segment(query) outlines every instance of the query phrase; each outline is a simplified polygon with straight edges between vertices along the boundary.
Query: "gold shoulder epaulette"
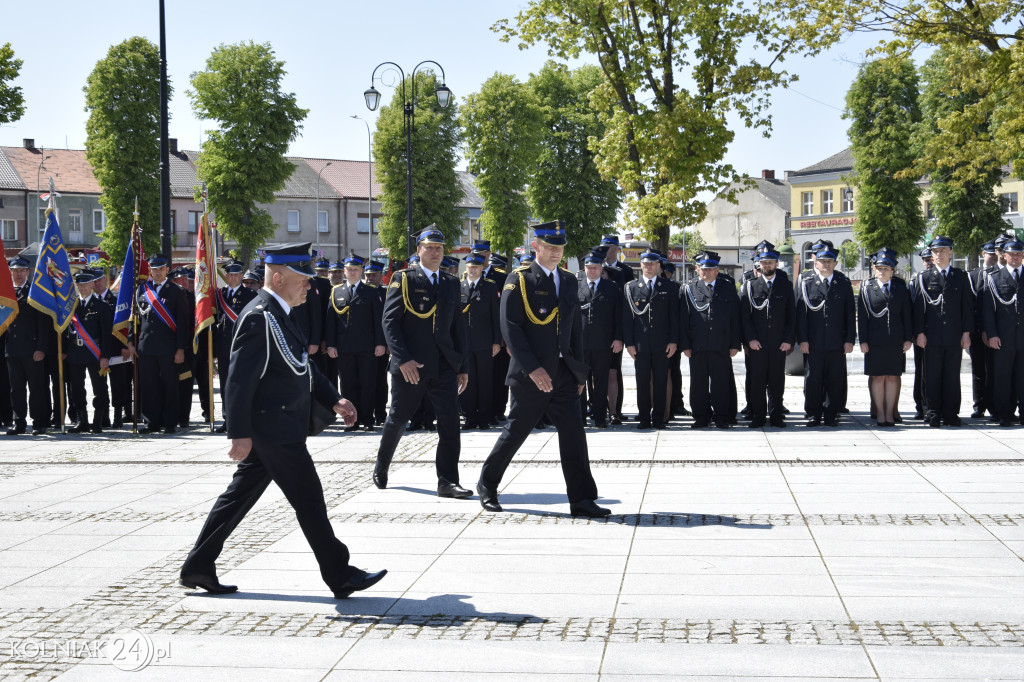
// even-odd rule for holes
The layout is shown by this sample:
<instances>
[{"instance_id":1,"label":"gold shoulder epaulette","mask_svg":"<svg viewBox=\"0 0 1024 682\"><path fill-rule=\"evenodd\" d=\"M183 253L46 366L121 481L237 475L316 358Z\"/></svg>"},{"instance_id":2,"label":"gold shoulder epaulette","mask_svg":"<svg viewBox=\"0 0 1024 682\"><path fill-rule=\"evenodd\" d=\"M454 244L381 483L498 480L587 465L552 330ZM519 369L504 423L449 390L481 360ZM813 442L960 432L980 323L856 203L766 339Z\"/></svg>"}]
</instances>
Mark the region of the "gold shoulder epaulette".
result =
<instances>
[{"instance_id":1,"label":"gold shoulder epaulette","mask_svg":"<svg viewBox=\"0 0 1024 682\"><path fill-rule=\"evenodd\" d=\"M514 272L519 272L523 271L528 270L530 269L530 265L522 265L518 267L517 267Z\"/></svg>"}]
</instances>

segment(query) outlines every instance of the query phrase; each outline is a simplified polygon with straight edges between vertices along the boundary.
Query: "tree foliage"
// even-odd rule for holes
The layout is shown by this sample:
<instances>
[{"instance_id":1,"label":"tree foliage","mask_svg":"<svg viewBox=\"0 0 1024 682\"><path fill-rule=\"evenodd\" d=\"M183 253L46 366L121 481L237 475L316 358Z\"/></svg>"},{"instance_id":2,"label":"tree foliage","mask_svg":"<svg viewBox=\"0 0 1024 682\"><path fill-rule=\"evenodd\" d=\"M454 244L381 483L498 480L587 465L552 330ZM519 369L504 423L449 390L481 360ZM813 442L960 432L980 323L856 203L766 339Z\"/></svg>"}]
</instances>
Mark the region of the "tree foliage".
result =
<instances>
[{"instance_id":1,"label":"tree foliage","mask_svg":"<svg viewBox=\"0 0 1024 682\"><path fill-rule=\"evenodd\" d=\"M618 185L614 180L604 179L597 168L595 154L589 145L589 139L601 139L605 133L604 121L590 105L591 95L604 79L599 67L586 65L572 71L565 66L549 60L538 73L531 76L529 84L539 102L543 118L541 148L527 192L536 217L543 221L562 219L568 230L567 255L582 255L599 242L602 235L615 223L622 198Z\"/></svg>"},{"instance_id":2,"label":"tree foliage","mask_svg":"<svg viewBox=\"0 0 1024 682\"><path fill-rule=\"evenodd\" d=\"M839 253L839 262L844 270L852 270L858 268L861 262L862 250L861 245L855 241L847 241L840 246Z\"/></svg>"},{"instance_id":3,"label":"tree foliage","mask_svg":"<svg viewBox=\"0 0 1024 682\"><path fill-rule=\"evenodd\" d=\"M274 234L276 226L268 213L256 206L256 202L273 203L275 192L283 188L296 167L285 156L289 143L295 139L308 112L297 105L295 95L283 91L284 62L276 59L270 43L258 44L251 41L216 47L206 62L205 70L192 74L189 94L194 112L201 118L215 120L219 127L211 132L203 144L197 167L199 177L207 183L210 210L215 212L218 228L226 237L238 241L240 258L247 263L255 250Z\"/></svg>"},{"instance_id":4,"label":"tree foliage","mask_svg":"<svg viewBox=\"0 0 1024 682\"><path fill-rule=\"evenodd\" d=\"M669 246L674 246L685 247L685 253L687 260L693 260L694 257L706 248L706 242L699 230L693 229L682 230L673 234L669 241Z\"/></svg>"},{"instance_id":5,"label":"tree foliage","mask_svg":"<svg viewBox=\"0 0 1024 682\"><path fill-rule=\"evenodd\" d=\"M10 42L0 45L0 125L14 122L20 119L24 113L24 99L21 87L9 85L19 74L24 61L15 57Z\"/></svg>"},{"instance_id":6,"label":"tree foliage","mask_svg":"<svg viewBox=\"0 0 1024 682\"><path fill-rule=\"evenodd\" d=\"M531 0L512 25L503 20L493 27L507 40L518 38L521 49L543 41L552 56L571 60L583 53L596 55L605 78L591 100L606 128L604 135L591 141L602 176L617 180L628 196L625 205L625 222L664 250L671 226L696 225L706 215L704 192L713 191L734 200L736 191L728 186L740 179L734 168L722 160L734 136L726 117L735 115L744 125L769 131L772 123L768 109L770 89L787 84L792 78L774 68L800 45L795 41L784 42L769 0L749 6L738 0L625 0L614 4L592 0ZM751 57L741 62L741 53Z\"/></svg>"},{"instance_id":7,"label":"tree foliage","mask_svg":"<svg viewBox=\"0 0 1024 682\"><path fill-rule=\"evenodd\" d=\"M414 232L433 223L446 236L447 248L451 248L460 234L466 217L465 209L458 207L465 193L456 169L460 133L458 123L458 106L453 98L445 110L440 107L434 95L437 85L436 77L429 70L416 73L414 84L412 77L407 77L404 83L397 83L392 101L381 108L374 137L374 156L376 160L376 173L381 185L380 201L382 205L383 216L379 222L379 242L393 258L402 259L408 254L406 138L403 123L403 91L410 101L415 93L415 118L412 136L412 185L413 189L412 222Z\"/></svg>"},{"instance_id":8,"label":"tree foliage","mask_svg":"<svg viewBox=\"0 0 1024 682\"><path fill-rule=\"evenodd\" d=\"M482 84L480 92L467 96L460 118L464 133L464 143L470 171L478 174L477 185L483 201L481 224L483 235L490 240L494 252L508 254L522 243L531 211L525 190L540 149L542 117L536 97L529 87L511 75L496 73Z\"/></svg>"},{"instance_id":9,"label":"tree foliage","mask_svg":"<svg viewBox=\"0 0 1024 682\"><path fill-rule=\"evenodd\" d=\"M921 189L906 172L915 162L913 138L916 125L922 120L918 100L918 79L916 70L910 59L891 58L872 61L862 65L855 80L847 94L844 117L851 120L849 133L854 161L853 183L858 189L857 220L853 229L857 240L870 254L886 246L902 254L910 253L924 234L925 226L920 204Z\"/></svg>"},{"instance_id":10,"label":"tree foliage","mask_svg":"<svg viewBox=\"0 0 1024 682\"><path fill-rule=\"evenodd\" d=\"M89 115L86 125L86 157L102 190L99 200L106 217L106 226L102 235L101 247L117 264L122 262L129 243L136 197L138 201L143 243L146 253L157 253L160 247L160 197L159 174L160 146L160 76L158 47L143 37L134 37L111 47L90 73L85 88L85 109Z\"/></svg>"}]
</instances>

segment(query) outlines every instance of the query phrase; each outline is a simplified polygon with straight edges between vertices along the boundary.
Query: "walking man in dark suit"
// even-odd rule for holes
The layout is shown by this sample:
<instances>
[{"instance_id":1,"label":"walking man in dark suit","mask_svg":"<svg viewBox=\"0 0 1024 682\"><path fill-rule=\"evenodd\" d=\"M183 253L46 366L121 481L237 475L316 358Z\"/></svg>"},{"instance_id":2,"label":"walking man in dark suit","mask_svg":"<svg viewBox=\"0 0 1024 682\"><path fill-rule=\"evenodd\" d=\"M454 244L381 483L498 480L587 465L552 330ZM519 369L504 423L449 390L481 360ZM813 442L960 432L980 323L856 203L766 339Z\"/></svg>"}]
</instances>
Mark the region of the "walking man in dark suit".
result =
<instances>
[{"instance_id":1,"label":"walking man in dark suit","mask_svg":"<svg viewBox=\"0 0 1024 682\"><path fill-rule=\"evenodd\" d=\"M578 295L581 309L584 361L590 370L587 385L591 387L590 393L591 411L594 426L603 429L608 427L608 385L612 369L613 355L621 353L623 347L622 334L622 312L623 290L610 279L603 277L603 254L592 250L584 259L584 269L578 276Z\"/></svg>"},{"instance_id":2,"label":"walking man in dark suit","mask_svg":"<svg viewBox=\"0 0 1024 682\"><path fill-rule=\"evenodd\" d=\"M501 349L501 338L499 318L499 291L497 283L483 275L484 261L481 253L471 253L466 259L466 271L461 282L461 314L465 315L468 337L468 385L461 398L465 422L463 429L487 429L494 416L493 402L494 392L493 383L494 359Z\"/></svg>"},{"instance_id":3,"label":"walking man in dark suit","mask_svg":"<svg viewBox=\"0 0 1024 682\"><path fill-rule=\"evenodd\" d=\"M578 516L601 517L609 515L611 510L597 506L598 492L590 467L579 396L587 377L587 368L583 361L582 324L577 281L569 272L559 268L566 242L566 231L561 220L536 226L532 243L537 259L531 266L518 268L505 286L501 306L501 329L511 353L508 381L511 397L509 419L482 468L477 487L482 507L487 511L501 512L497 492L506 469L542 414L548 413L558 432L559 452L571 513Z\"/></svg>"}]
</instances>

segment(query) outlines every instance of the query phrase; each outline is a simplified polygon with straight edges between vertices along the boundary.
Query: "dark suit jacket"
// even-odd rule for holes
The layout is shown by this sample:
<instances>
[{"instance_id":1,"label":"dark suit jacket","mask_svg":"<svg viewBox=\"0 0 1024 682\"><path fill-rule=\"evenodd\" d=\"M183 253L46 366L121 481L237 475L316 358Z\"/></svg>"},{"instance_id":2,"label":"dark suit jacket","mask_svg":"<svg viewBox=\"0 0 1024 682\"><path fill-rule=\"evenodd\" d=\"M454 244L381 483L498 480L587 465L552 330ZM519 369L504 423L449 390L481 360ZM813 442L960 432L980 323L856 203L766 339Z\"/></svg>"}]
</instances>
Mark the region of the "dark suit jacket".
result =
<instances>
[{"instance_id":1,"label":"dark suit jacket","mask_svg":"<svg viewBox=\"0 0 1024 682\"><path fill-rule=\"evenodd\" d=\"M391 353L389 369L392 373L400 373L399 366L413 359L424 366L418 370L422 378L435 378L445 366L458 373L466 373L468 369L468 342L464 316L460 314L459 299L459 281L453 275L440 272L436 291L421 267L417 266L395 272L389 285L383 312L383 326L385 339ZM435 315L422 318L414 314L429 312L436 305ZM412 311L407 309L403 294L403 283Z\"/></svg>"},{"instance_id":2,"label":"dark suit jacket","mask_svg":"<svg viewBox=\"0 0 1024 682\"><path fill-rule=\"evenodd\" d=\"M844 349L844 344L856 342L856 322L855 303L849 278L833 276L831 285L827 290L819 276L815 273L807 276L802 276L796 295L797 339L799 343L808 342L810 352L839 351ZM817 311L811 310L811 306L816 307L824 301L824 306Z\"/></svg>"},{"instance_id":3,"label":"dark suit jacket","mask_svg":"<svg viewBox=\"0 0 1024 682\"><path fill-rule=\"evenodd\" d=\"M1024 282L1015 282L1009 269L999 268L987 278L987 283L980 299L984 329L989 338L999 337L1002 349L1013 350L1024 350ZM1004 301L1012 301L1016 295L1017 299L1013 304L1005 305L993 296L993 285L995 294ZM1024 281L1024 275L1020 278Z\"/></svg>"},{"instance_id":4,"label":"dark suit jacket","mask_svg":"<svg viewBox=\"0 0 1024 682\"><path fill-rule=\"evenodd\" d=\"M742 336L740 314L740 304L734 285L722 278L718 278L713 290L701 280L691 281L681 288L680 295L681 318L679 340L679 350L708 351L726 351L730 349L739 350Z\"/></svg>"},{"instance_id":5,"label":"dark suit jacket","mask_svg":"<svg viewBox=\"0 0 1024 682\"><path fill-rule=\"evenodd\" d=\"M583 345L585 351L611 351L611 344L616 340L622 341L622 324L623 290L610 279L601 278L597 281L596 294L592 296L588 280L582 275L578 280L578 298L581 306Z\"/></svg>"},{"instance_id":6,"label":"dark suit jacket","mask_svg":"<svg viewBox=\"0 0 1024 682\"><path fill-rule=\"evenodd\" d=\"M941 281L940 269L937 265L929 270L920 272L915 278L916 286L920 292L913 305L913 320L914 334L925 333L928 343L946 346L960 346L962 333L974 331L974 300L966 272L950 266L944 287ZM928 299L937 300L941 294L943 301L941 305L930 305Z\"/></svg>"},{"instance_id":7,"label":"dark suit jacket","mask_svg":"<svg viewBox=\"0 0 1024 682\"><path fill-rule=\"evenodd\" d=\"M363 282L359 283L354 294L347 282L334 287L331 292L330 305L325 323L325 341L328 348L336 348L339 353L354 353L373 354L375 346L385 346L382 324L383 305L378 294L380 288Z\"/></svg>"},{"instance_id":8,"label":"dark suit jacket","mask_svg":"<svg viewBox=\"0 0 1024 682\"><path fill-rule=\"evenodd\" d=\"M677 284L662 277L656 277L653 281L653 289L643 286L643 278L628 282L624 287L625 297L622 308L622 324L623 342L626 347L634 346L637 353L664 353L668 344L678 342L679 334L679 288ZM629 301L640 311L646 311L635 315Z\"/></svg>"},{"instance_id":9,"label":"dark suit jacket","mask_svg":"<svg viewBox=\"0 0 1024 682\"><path fill-rule=\"evenodd\" d=\"M109 359L112 355L119 354L119 344L112 335L113 308L97 296L92 295L84 306L81 300L76 308L76 314L83 327L99 348L101 358ZM63 342L68 362L74 364L90 364L98 361L86 345L81 341L73 322L65 329Z\"/></svg>"},{"instance_id":10,"label":"dark suit jacket","mask_svg":"<svg viewBox=\"0 0 1024 682\"><path fill-rule=\"evenodd\" d=\"M235 323L221 308L221 298L226 304L237 315L244 309L247 304L257 296L257 292L244 286L240 285L232 294L227 286L220 289L221 295L215 299L218 307L214 335L214 351L218 358L230 359L231 342L234 334Z\"/></svg>"},{"instance_id":11,"label":"dark suit jacket","mask_svg":"<svg viewBox=\"0 0 1024 682\"><path fill-rule=\"evenodd\" d=\"M468 350L474 352L491 351L492 344L501 344L500 317L500 300L498 286L494 280L483 277L476 282L476 289L471 298L470 293L470 285L467 278L461 280L460 311L465 315L468 334Z\"/></svg>"},{"instance_id":12,"label":"dark suit jacket","mask_svg":"<svg viewBox=\"0 0 1024 682\"><path fill-rule=\"evenodd\" d=\"M887 299L880 283L874 277L863 282L858 300L858 336L860 342L880 347L896 343L912 341L912 306L909 290L905 281L901 278L894 276L890 281L890 291ZM888 307L889 315L876 318L867 310L868 303L876 313Z\"/></svg>"},{"instance_id":13,"label":"dark suit jacket","mask_svg":"<svg viewBox=\"0 0 1024 682\"><path fill-rule=\"evenodd\" d=\"M318 370L313 362L307 362L305 370L298 374L280 352L272 334L268 337L266 314L272 315L282 331L287 348L296 359L301 359L307 351L308 342L300 328L290 315L286 315L274 296L268 290L260 290L257 295L243 310L237 322L225 387L225 410L229 438L249 438L270 444L302 443L306 440L312 400L316 398L323 406L333 406L341 397L328 379Z\"/></svg>"},{"instance_id":14,"label":"dark suit jacket","mask_svg":"<svg viewBox=\"0 0 1024 682\"><path fill-rule=\"evenodd\" d=\"M158 294L158 298L174 319L176 328L173 332L158 314L151 309L144 285L139 287L136 296L141 319L140 323L137 350L140 355L174 355L177 349L184 349L191 346L192 341L187 298L184 290L169 280L165 280Z\"/></svg>"},{"instance_id":15,"label":"dark suit jacket","mask_svg":"<svg viewBox=\"0 0 1024 682\"><path fill-rule=\"evenodd\" d=\"M588 368L583 361L582 324L576 277L560 267L555 271L558 281L558 292L539 264L534 263L527 267L522 267L513 272L505 286L501 302L501 329L511 354L510 366L506 382L509 386L520 385L536 387L529 374L542 366L554 381L561 356L579 384L586 383ZM547 324L537 324L531 320L523 299L525 294L534 318L545 321L557 307L558 316Z\"/></svg>"},{"instance_id":16,"label":"dark suit jacket","mask_svg":"<svg viewBox=\"0 0 1024 682\"><path fill-rule=\"evenodd\" d=\"M32 280L27 280L23 286L16 289L19 311L17 315L8 327L4 334L6 341L5 357L29 357L37 350L49 354L56 352L56 334L53 328L52 318L28 304L28 294Z\"/></svg>"},{"instance_id":17,"label":"dark suit jacket","mask_svg":"<svg viewBox=\"0 0 1024 682\"><path fill-rule=\"evenodd\" d=\"M1001 268L997 265L992 266L983 266L973 270L968 273L968 279L974 299L974 332L981 333L984 329L984 321L982 315L982 295L985 291L988 276Z\"/></svg>"},{"instance_id":18,"label":"dark suit jacket","mask_svg":"<svg viewBox=\"0 0 1024 682\"><path fill-rule=\"evenodd\" d=\"M795 343L796 327L795 297L788 278L777 270L770 292L764 278L759 276L744 283L739 293L741 319L744 341L749 345L751 341L757 340L764 349L777 350L782 343ZM759 311L755 306L761 306L767 298L769 304Z\"/></svg>"}]
</instances>

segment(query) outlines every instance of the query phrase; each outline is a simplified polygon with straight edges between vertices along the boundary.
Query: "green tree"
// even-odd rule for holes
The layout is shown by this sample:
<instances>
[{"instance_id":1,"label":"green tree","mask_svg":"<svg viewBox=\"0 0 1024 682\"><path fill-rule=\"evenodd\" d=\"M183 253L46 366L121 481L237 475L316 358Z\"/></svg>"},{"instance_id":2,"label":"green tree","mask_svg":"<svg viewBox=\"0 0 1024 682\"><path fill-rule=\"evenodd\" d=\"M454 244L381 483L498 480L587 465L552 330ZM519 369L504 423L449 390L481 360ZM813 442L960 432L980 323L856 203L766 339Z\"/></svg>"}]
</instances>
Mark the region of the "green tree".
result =
<instances>
[{"instance_id":1,"label":"green tree","mask_svg":"<svg viewBox=\"0 0 1024 682\"><path fill-rule=\"evenodd\" d=\"M590 105L590 96L604 80L600 68L593 65L585 65L573 71L553 61L548 61L538 73L531 76L529 84L539 101L543 117L541 148L527 192L536 217L544 221L559 219L565 221L568 231L567 255L582 255L599 242L602 235L615 223L622 198L616 181L603 179L596 164L594 151L589 146L589 138L599 139L605 135L605 126L595 110Z\"/></svg>"},{"instance_id":2,"label":"green tree","mask_svg":"<svg viewBox=\"0 0 1024 682\"><path fill-rule=\"evenodd\" d=\"M456 169L460 133L458 123L458 108L454 99L442 110L433 94L438 86L434 74L423 70L415 75L415 122L412 138L413 161L412 178L413 191L412 216L414 232L433 223L445 235L448 249L453 246L467 218L465 209L458 207L465 193ZM381 184L380 199L383 215L379 223L379 242L393 258L402 259L408 254L406 140L403 122L402 83L397 83L392 101L381 108L374 137L375 172ZM406 96L411 100L413 92L413 82L410 76L404 83Z\"/></svg>"},{"instance_id":3,"label":"green tree","mask_svg":"<svg viewBox=\"0 0 1024 682\"><path fill-rule=\"evenodd\" d=\"M160 197L159 174L160 138L160 76L158 47L145 38L136 36L111 47L105 58L97 62L84 87L88 119L86 125L86 157L102 190L99 200L107 220L100 246L117 264L122 262L129 243L136 197L138 202L145 253L157 253L160 247Z\"/></svg>"},{"instance_id":4,"label":"green tree","mask_svg":"<svg viewBox=\"0 0 1024 682\"><path fill-rule=\"evenodd\" d=\"M0 125L14 122L20 119L24 113L24 99L21 87L8 84L18 77L24 60L15 58L13 49L10 43L5 43L0 48Z\"/></svg>"},{"instance_id":5,"label":"green tree","mask_svg":"<svg viewBox=\"0 0 1024 682\"><path fill-rule=\"evenodd\" d=\"M459 117L463 130L463 139L470 171L477 174L477 186L483 201L481 225L483 235L491 241L493 252L508 254L522 243L531 211L525 189L540 148L542 116L537 99L529 87L510 75L496 73L482 84L480 92L468 95Z\"/></svg>"},{"instance_id":6,"label":"green tree","mask_svg":"<svg viewBox=\"0 0 1024 682\"><path fill-rule=\"evenodd\" d=\"M734 200L737 190L728 187L741 179L733 167L722 160L734 136L728 121L730 116L747 126L770 131L769 92L793 79L776 69L786 54L797 50L799 42L781 42L776 15L770 6L748 5L739 0L709 3L704 0L627 0L613 3L590 0L531 0L512 25L506 19L493 26L507 41L518 38L521 49L543 41L554 58L574 59L585 53L596 55L605 78L591 100L607 128L604 135L591 141L602 176L616 180L628 195L625 205L625 222L664 250L671 225L695 225L706 215L705 192L710 191ZM741 63L741 54L751 56Z\"/></svg>"},{"instance_id":7,"label":"green tree","mask_svg":"<svg viewBox=\"0 0 1024 682\"><path fill-rule=\"evenodd\" d=\"M699 230L693 229L687 229L673 233L669 241L669 246L673 246L685 247L685 255L688 261L706 248L706 243Z\"/></svg>"},{"instance_id":8,"label":"green tree","mask_svg":"<svg viewBox=\"0 0 1024 682\"><path fill-rule=\"evenodd\" d=\"M216 47L206 62L206 70L192 74L189 93L194 111L198 117L217 121L219 128L210 132L203 145L197 165L199 177L207 183L210 210L215 212L218 228L225 236L238 242L242 262L249 262L255 249L264 244L275 231L276 225L266 211L257 207L257 203L273 203L275 192L283 188L295 167L285 156L289 143L295 139L308 112L297 105L294 93L283 92L284 62L277 59L269 43L257 44L251 41Z\"/></svg>"},{"instance_id":9,"label":"green tree","mask_svg":"<svg viewBox=\"0 0 1024 682\"><path fill-rule=\"evenodd\" d=\"M911 253L925 232L924 218L920 205L921 190L907 171L915 162L913 139L915 127L922 119L918 101L918 79L916 70L909 59L891 58L872 61L862 65L855 80L847 94L844 117L851 120L849 133L854 161L854 172L850 179L858 190L857 220L853 229L857 240L870 254L886 246L902 254Z\"/></svg>"},{"instance_id":10,"label":"green tree","mask_svg":"<svg viewBox=\"0 0 1024 682\"><path fill-rule=\"evenodd\" d=\"M858 268L861 261L862 253L862 248L860 244L855 241L847 241L840 246L839 261L843 269L850 270Z\"/></svg>"}]
</instances>

